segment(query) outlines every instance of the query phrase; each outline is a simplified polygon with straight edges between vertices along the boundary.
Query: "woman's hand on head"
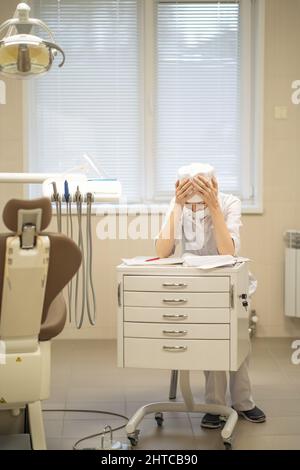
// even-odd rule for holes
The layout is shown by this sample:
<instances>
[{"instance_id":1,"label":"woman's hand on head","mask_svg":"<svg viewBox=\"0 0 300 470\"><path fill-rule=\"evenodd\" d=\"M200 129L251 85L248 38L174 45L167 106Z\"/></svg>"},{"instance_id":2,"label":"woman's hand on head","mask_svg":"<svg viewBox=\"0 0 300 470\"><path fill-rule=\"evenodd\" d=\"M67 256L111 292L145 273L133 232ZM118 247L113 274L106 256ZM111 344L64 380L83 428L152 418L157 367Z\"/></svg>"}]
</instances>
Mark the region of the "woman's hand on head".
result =
<instances>
[{"instance_id":1,"label":"woman's hand on head","mask_svg":"<svg viewBox=\"0 0 300 470\"><path fill-rule=\"evenodd\" d=\"M215 209L219 207L218 194L218 185L217 181L215 177L212 178L211 182L203 176L198 175L193 178L193 185L195 192L200 194L203 200L209 209Z\"/></svg>"},{"instance_id":2,"label":"woman's hand on head","mask_svg":"<svg viewBox=\"0 0 300 470\"><path fill-rule=\"evenodd\" d=\"M190 179L183 179L182 181L178 181L176 182L176 186L175 195L176 203L182 206L182 207L195 192L195 190L193 184Z\"/></svg>"}]
</instances>

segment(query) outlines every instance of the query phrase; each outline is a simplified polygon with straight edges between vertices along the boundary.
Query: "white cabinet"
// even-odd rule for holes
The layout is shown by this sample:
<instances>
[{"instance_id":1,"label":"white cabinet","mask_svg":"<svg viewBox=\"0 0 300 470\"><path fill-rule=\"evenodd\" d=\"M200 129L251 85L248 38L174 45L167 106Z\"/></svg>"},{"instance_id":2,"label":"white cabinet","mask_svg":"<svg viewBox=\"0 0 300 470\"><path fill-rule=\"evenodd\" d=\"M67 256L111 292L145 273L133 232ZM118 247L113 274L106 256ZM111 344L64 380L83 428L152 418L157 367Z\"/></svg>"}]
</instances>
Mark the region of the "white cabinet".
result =
<instances>
[{"instance_id":1,"label":"white cabinet","mask_svg":"<svg viewBox=\"0 0 300 470\"><path fill-rule=\"evenodd\" d=\"M125 367L191 370L237 370L249 351L248 322L248 315L241 296L248 293L248 272L246 264L242 263L234 267L205 272L192 268L180 266L147 266L135 267L122 265L118 267L118 299L119 303L118 322L118 366Z\"/></svg>"}]
</instances>

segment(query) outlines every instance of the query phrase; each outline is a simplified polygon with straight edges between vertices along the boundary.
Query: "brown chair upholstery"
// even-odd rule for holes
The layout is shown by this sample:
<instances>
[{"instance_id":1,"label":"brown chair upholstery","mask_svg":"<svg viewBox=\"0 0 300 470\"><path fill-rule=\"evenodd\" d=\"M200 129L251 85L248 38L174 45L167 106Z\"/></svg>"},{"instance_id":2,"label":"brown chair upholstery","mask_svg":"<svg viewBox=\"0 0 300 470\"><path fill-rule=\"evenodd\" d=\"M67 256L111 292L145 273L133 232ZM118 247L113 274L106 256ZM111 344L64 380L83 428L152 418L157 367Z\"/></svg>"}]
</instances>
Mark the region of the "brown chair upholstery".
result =
<instances>
[{"instance_id":1,"label":"brown chair upholstery","mask_svg":"<svg viewBox=\"0 0 300 470\"><path fill-rule=\"evenodd\" d=\"M40 235L48 236L50 241L50 248L48 272L43 308L41 329L39 338L42 342L48 340L58 335L64 327L66 319L66 306L62 291L79 269L81 262L81 252L77 245L70 239L63 234L42 232L48 227L51 220L52 214L52 208L50 200L47 197L33 200L18 200L14 199L9 201L4 208L3 213L3 222L12 233L0 234L0 317L1 315L1 310L3 283L5 262L6 246L6 239L10 236L16 235L18 220L18 209L33 209L42 208L42 214Z\"/></svg>"},{"instance_id":2,"label":"brown chair upholstery","mask_svg":"<svg viewBox=\"0 0 300 470\"><path fill-rule=\"evenodd\" d=\"M41 231L45 230L51 222L52 214L52 208L51 204L50 199L46 198L40 198L38 199L28 200L24 200L12 199L8 201L3 210L3 215L2 215L4 223L9 230L13 232L17 232L18 224L18 210L21 209L29 210L42 208Z\"/></svg>"},{"instance_id":3,"label":"brown chair upholstery","mask_svg":"<svg viewBox=\"0 0 300 470\"><path fill-rule=\"evenodd\" d=\"M46 341L56 336L62 331L65 325L67 315L67 311L66 304L62 291L51 303L48 309L45 321L42 323L39 337L40 341Z\"/></svg>"}]
</instances>

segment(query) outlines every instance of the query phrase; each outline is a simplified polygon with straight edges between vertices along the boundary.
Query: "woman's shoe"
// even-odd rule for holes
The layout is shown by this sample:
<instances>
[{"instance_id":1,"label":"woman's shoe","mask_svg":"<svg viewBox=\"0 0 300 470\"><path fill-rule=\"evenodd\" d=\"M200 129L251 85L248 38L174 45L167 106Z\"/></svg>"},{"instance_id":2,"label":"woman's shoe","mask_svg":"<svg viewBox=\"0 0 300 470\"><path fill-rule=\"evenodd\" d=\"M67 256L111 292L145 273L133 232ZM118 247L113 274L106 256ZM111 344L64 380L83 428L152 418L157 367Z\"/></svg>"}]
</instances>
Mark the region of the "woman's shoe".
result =
<instances>
[{"instance_id":1,"label":"woman's shoe","mask_svg":"<svg viewBox=\"0 0 300 470\"><path fill-rule=\"evenodd\" d=\"M246 411L240 411L236 410L238 414L244 418L248 421L254 423L262 423L266 421L266 416L262 410L255 406L253 409Z\"/></svg>"},{"instance_id":2,"label":"woman's shoe","mask_svg":"<svg viewBox=\"0 0 300 470\"><path fill-rule=\"evenodd\" d=\"M221 424L220 415L215 415L207 413L203 416L201 423L201 427L207 429L216 429L221 428Z\"/></svg>"}]
</instances>

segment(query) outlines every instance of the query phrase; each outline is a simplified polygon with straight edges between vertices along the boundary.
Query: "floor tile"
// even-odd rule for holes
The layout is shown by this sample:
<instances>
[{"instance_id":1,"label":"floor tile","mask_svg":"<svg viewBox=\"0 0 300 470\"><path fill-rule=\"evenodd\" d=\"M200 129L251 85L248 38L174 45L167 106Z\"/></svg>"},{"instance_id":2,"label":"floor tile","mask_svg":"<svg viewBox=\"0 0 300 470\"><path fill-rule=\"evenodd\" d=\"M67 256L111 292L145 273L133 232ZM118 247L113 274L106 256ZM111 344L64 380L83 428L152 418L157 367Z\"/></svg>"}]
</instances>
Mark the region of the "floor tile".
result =
<instances>
[{"instance_id":1,"label":"floor tile","mask_svg":"<svg viewBox=\"0 0 300 470\"><path fill-rule=\"evenodd\" d=\"M50 399L42 403L45 409L93 409L116 412L131 417L138 408L150 402L168 400L170 377L170 372L162 370L126 369L116 367L116 341L84 340L80 341L58 340L52 344L52 375ZM256 402L267 414L267 422L262 424L253 424L239 418L233 437L233 449L300 449L300 366L294 366L291 362L291 338L255 338L253 342L253 351L250 366L250 375L253 386L253 395ZM223 443L219 431L202 430L200 424L203 414L164 413L164 422L162 427L158 427L153 415L147 415L140 425L140 434L137 449L223 449ZM116 417L86 413L66 413L55 411L44 414L46 434L49 449L72 449L76 440L88 435L101 432L106 424L116 426L124 424L123 420ZM190 375L193 394L197 401L204 402L204 376L202 372L193 371ZM114 439L128 444L126 430L114 431ZM100 445L100 437L83 442L82 447L94 447ZM177 400L182 399L178 386Z\"/></svg>"},{"instance_id":2,"label":"floor tile","mask_svg":"<svg viewBox=\"0 0 300 470\"><path fill-rule=\"evenodd\" d=\"M166 419L162 427L158 427L155 422L148 420L144 420L139 427L140 431L138 446L139 449L196 449L196 439L194 438L191 425L187 419L181 419Z\"/></svg>"},{"instance_id":3,"label":"floor tile","mask_svg":"<svg viewBox=\"0 0 300 470\"><path fill-rule=\"evenodd\" d=\"M234 437L232 442L232 446L234 450L271 450L273 449L272 444L268 438L269 437L263 436L257 436L241 435L237 432Z\"/></svg>"},{"instance_id":4,"label":"floor tile","mask_svg":"<svg viewBox=\"0 0 300 470\"><path fill-rule=\"evenodd\" d=\"M110 424L114 429L125 424L123 419L118 419L112 420L108 418L100 418L102 419L84 420L85 419L77 420L76 419L70 420L65 420L63 428L62 435L65 438L77 438L77 439L92 435L97 433L101 433L106 425Z\"/></svg>"},{"instance_id":5,"label":"floor tile","mask_svg":"<svg viewBox=\"0 0 300 470\"><path fill-rule=\"evenodd\" d=\"M45 431L47 438L57 438L62 436L63 426L63 420L61 419L59 420L44 420Z\"/></svg>"},{"instance_id":6,"label":"floor tile","mask_svg":"<svg viewBox=\"0 0 300 470\"><path fill-rule=\"evenodd\" d=\"M51 438L47 437L46 442L47 440L47 450L61 450L62 448L62 444L63 440L60 438Z\"/></svg>"},{"instance_id":7,"label":"floor tile","mask_svg":"<svg viewBox=\"0 0 300 470\"><path fill-rule=\"evenodd\" d=\"M300 450L300 434L296 435L287 435L267 436L266 438L272 450Z\"/></svg>"},{"instance_id":8,"label":"floor tile","mask_svg":"<svg viewBox=\"0 0 300 470\"><path fill-rule=\"evenodd\" d=\"M94 402L77 401L73 402L68 402L65 409L72 410L91 410L116 413L127 416L126 410L126 406L125 401L114 402L110 402L100 401ZM64 417L65 421L72 420L82 420L105 419L114 420L119 418L115 416L111 416L104 413L78 412L80 411L74 412L70 411L66 412Z\"/></svg>"}]
</instances>

